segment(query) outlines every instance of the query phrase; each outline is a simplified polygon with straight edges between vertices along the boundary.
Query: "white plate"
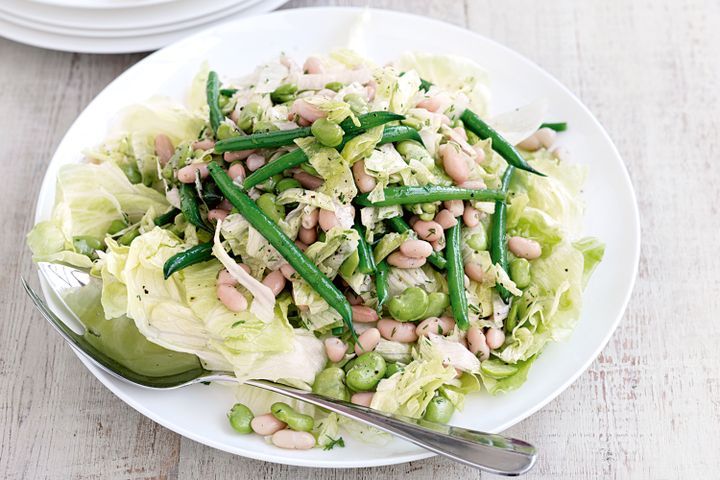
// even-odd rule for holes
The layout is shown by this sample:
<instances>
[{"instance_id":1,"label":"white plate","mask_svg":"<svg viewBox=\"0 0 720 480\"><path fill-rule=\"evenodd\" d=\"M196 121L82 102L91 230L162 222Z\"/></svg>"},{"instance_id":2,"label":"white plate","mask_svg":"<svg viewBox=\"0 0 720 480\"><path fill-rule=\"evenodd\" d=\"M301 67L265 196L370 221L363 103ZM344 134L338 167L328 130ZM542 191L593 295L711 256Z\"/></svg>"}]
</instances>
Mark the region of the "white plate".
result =
<instances>
[{"instance_id":1,"label":"white plate","mask_svg":"<svg viewBox=\"0 0 720 480\"><path fill-rule=\"evenodd\" d=\"M206 28L214 22L202 23L185 29L155 34L115 38L91 38L74 35L64 35L31 28L3 19L0 15L0 36L22 43L43 48L72 52L108 54L113 53L124 53L141 52L155 50ZM283 5L288 0L259 0L247 7L226 16L222 16L220 20L225 21L265 13Z\"/></svg>"},{"instance_id":2,"label":"white plate","mask_svg":"<svg viewBox=\"0 0 720 480\"><path fill-rule=\"evenodd\" d=\"M172 4L166 3L154 5L120 8L112 10L73 9L32 3L24 0L3 0L0 10L33 23L73 29L117 30L130 29L146 29L166 25L172 25L216 13L240 3L244 3L248 0L214 0L210 2L191 0L176 0Z\"/></svg>"},{"instance_id":3,"label":"white plate","mask_svg":"<svg viewBox=\"0 0 720 480\"><path fill-rule=\"evenodd\" d=\"M187 35L187 29L201 25L206 25L212 22L225 21L233 15L249 8L265 0L244 0L239 2L235 1L232 5L227 6L217 11L200 15L180 22L141 28L103 29L68 27L32 21L4 10L0 6L0 18L22 27L49 33L72 37L88 37L88 42L92 42L96 38L111 39L154 35L171 32L182 31Z\"/></svg>"},{"instance_id":4,"label":"white plate","mask_svg":"<svg viewBox=\"0 0 720 480\"><path fill-rule=\"evenodd\" d=\"M576 161L590 167L585 192L587 208L585 233L599 237L607 244L606 255L587 288L582 318L569 342L550 345L532 367L528 380L519 391L497 397L481 394L467 396L465 410L452 419L455 424L492 432L500 432L537 411L570 385L594 360L620 321L634 283L639 257L639 221L633 190L621 158L602 127L582 103L550 75L522 56L484 37L446 23L397 12L370 10L371 18L363 27L367 41L366 54L382 64L408 49L457 54L476 59L489 70L493 83L493 111L500 112L545 96L551 105L547 120L568 121L571 128L560 136ZM239 75L283 51L297 58L343 45L362 10L347 8L317 8L281 11L217 26L151 55L117 78L86 108L67 133L49 165L38 201L37 220L49 217L54 197L55 177L60 165L81 160L81 150L104 136L108 119L122 107L160 92L182 98L196 70L204 60L224 75ZM326 452L319 449L301 452L277 449L265 443L259 436L234 434L224 416L235 400L231 390L220 386L197 386L173 392L153 392L119 383L88 364L88 368L118 397L145 415L172 430L207 445L252 458L295 465L341 468L392 464L423 458L430 454L398 439L383 447L374 447L346 438L347 447ZM243 49L241 55L235 54L238 37L256 38L252 49ZM298 35L298 25L303 25L304 35ZM536 441L542 455L542 438Z\"/></svg>"},{"instance_id":5,"label":"white plate","mask_svg":"<svg viewBox=\"0 0 720 480\"><path fill-rule=\"evenodd\" d=\"M30 0L30 1L43 4L73 8L106 9L110 9L123 8L137 6L144 6L163 3L169 3L177 0Z\"/></svg>"}]
</instances>

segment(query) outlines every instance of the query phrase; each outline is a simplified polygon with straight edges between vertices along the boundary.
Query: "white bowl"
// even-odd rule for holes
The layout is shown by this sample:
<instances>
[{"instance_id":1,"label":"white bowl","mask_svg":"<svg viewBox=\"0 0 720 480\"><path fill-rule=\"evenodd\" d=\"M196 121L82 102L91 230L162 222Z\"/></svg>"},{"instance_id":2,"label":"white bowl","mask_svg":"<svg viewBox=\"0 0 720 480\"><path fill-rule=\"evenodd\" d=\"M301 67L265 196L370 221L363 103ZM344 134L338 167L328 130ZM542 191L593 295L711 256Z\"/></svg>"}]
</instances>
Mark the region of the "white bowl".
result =
<instances>
[{"instance_id":1,"label":"white bowl","mask_svg":"<svg viewBox=\"0 0 720 480\"><path fill-rule=\"evenodd\" d=\"M638 266L640 232L636 202L625 166L603 128L582 103L548 73L513 51L479 35L442 22L397 12L369 10L370 19L362 25L368 56L383 64L407 50L458 54L475 59L489 71L493 84L493 112L500 112L545 96L549 101L548 121L568 121L569 130L561 135L562 143L573 153L573 160L590 167L585 192L587 206L585 233L599 237L607 246L605 258L588 285L581 319L572 337L566 343L550 345L532 367L527 382L517 391L496 397L483 393L468 396L464 411L454 416L453 423L490 432L500 432L534 413L568 387L599 354L618 324L629 299ZM248 73L255 65L283 52L298 58L344 45L363 10L348 8L317 8L281 11L217 26L152 54L116 79L87 107L68 131L49 165L38 202L37 220L47 218L52 210L57 169L62 164L79 161L82 149L104 138L108 119L121 108L160 92L181 98L201 63L207 60L212 68L227 76ZM197 386L170 392L147 391L118 382L87 364L88 368L115 394L143 414L170 429L199 442L243 456L280 463L318 467L346 468L393 464L427 457L431 454L398 439L383 447L364 444L346 437L346 447L332 450L290 451L274 448L255 435L237 435L229 426L224 414L235 401L232 390L221 386Z\"/></svg>"}]
</instances>

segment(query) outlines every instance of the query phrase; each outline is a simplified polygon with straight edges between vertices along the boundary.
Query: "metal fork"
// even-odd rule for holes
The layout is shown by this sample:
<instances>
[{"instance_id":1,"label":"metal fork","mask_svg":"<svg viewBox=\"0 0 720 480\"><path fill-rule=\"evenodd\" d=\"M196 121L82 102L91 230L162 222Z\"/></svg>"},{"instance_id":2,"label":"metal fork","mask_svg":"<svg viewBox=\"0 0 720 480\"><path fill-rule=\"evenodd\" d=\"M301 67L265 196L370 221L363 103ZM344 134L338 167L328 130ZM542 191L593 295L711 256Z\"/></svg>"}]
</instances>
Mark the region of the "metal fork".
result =
<instances>
[{"instance_id":1,"label":"metal fork","mask_svg":"<svg viewBox=\"0 0 720 480\"><path fill-rule=\"evenodd\" d=\"M240 382L231 372L212 372L199 367L182 373L163 376L148 376L132 371L94 347L85 338L74 331L51 310L46 303L29 285L26 280L21 278L23 287L37 309L56 331L69 343L72 348L100 369L116 379L142 388L163 390L180 388L198 383L215 381L242 383L309 403L387 432L430 451L481 470L501 475L514 476L524 474L533 467L536 459L536 450L532 445L520 440L492 434L385 413L365 407L330 398L265 380L247 380ZM45 263L40 265L40 271L55 292L86 286L93 280L88 273L65 266ZM63 296L58 294L58 298L64 303Z\"/></svg>"}]
</instances>

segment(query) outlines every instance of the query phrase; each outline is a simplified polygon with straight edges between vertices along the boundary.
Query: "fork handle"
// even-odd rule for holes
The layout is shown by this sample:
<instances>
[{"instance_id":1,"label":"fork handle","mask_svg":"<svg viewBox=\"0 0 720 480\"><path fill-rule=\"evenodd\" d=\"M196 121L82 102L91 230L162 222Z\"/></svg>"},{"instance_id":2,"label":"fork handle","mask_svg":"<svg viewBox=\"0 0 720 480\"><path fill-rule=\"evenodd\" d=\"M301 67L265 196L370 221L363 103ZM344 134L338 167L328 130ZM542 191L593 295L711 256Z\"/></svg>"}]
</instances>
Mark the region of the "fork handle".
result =
<instances>
[{"instance_id":1,"label":"fork handle","mask_svg":"<svg viewBox=\"0 0 720 480\"><path fill-rule=\"evenodd\" d=\"M309 392L262 380L247 380L245 384L264 389L315 405L392 434L426 449L454 460L491 473L512 476L520 475L530 470L536 461L536 451L533 446L521 440L467 429L394 415L387 414L365 407L338 400L329 399Z\"/></svg>"}]
</instances>

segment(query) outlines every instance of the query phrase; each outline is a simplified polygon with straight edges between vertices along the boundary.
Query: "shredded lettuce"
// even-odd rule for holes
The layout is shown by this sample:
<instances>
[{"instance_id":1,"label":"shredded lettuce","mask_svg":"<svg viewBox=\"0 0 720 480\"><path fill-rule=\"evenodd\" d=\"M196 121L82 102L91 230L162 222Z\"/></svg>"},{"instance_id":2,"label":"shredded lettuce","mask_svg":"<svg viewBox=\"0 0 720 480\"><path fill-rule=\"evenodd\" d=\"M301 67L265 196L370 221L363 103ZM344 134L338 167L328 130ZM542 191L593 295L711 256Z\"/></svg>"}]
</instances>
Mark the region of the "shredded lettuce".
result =
<instances>
[{"instance_id":1,"label":"shredded lettuce","mask_svg":"<svg viewBox=\"0 0 720 480\"><path fill-rule=\"evenodd\" d=\"M342 204L349 204L357 194L357 190L350 167L351 163L333 148L323 146L312 137L305 137L307 138L296 139L295 142L309 158L309 162L324 180L324 184L317 191L338 200Z\"/></svg>"}]
</instances>

